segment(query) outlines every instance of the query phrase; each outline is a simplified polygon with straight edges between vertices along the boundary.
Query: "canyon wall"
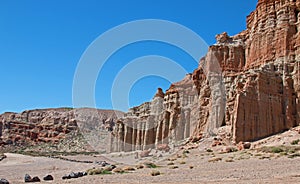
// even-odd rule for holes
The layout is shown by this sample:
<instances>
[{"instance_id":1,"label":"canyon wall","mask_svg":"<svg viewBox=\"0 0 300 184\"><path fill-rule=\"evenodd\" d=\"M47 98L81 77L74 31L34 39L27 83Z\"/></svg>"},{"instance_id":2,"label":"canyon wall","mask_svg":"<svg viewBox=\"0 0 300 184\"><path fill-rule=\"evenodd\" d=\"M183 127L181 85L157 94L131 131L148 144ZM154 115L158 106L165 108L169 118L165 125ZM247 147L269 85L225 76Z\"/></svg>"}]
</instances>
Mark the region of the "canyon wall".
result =
<instances>
[{"instance_id":1,"label":"canyon wall","mask_svg":"<svg viewBox=\"0 0 300 184\"><path fill-rule=\"evenodd\" d=\"M80 131L81 134L89 135L89 133L96 129L108 132L112 130L117 119L123 116L123 112L108 110L99 110L87 108L78 109L66 108L57 108L55 109L48 109L30 110L19 113L5 113L0 116L0 146L11 145L35 145L41 143L58 143L60 140L65 139L68 134ZM93 142L88 142L94 146Z\"/></svg>"},{"instance_id":2,"label":"canyon wall","mask_svg":"<svg viewBox=\"0 0 300 184\"><path fill-rule=\"evenodd\" d=\"M300 120L300 86L299 82L300 78L300 39L299 35L300 25L300 0L259 0L256 9L247 18L247 29L234 36L228 36L226 32L216 36L217 43L209 47L207 55L200 60L199 66L194 72L178 83L172 84L165 94L159 89L152 101L131 109L124 118L119 120L113 131L111 139L111 151L127 151L154 148L160 144L176 145L187 139L194 141L206 136L218 135L233 142L256 140L283 131L299 124Z\"/></svg>"}]
</instances>

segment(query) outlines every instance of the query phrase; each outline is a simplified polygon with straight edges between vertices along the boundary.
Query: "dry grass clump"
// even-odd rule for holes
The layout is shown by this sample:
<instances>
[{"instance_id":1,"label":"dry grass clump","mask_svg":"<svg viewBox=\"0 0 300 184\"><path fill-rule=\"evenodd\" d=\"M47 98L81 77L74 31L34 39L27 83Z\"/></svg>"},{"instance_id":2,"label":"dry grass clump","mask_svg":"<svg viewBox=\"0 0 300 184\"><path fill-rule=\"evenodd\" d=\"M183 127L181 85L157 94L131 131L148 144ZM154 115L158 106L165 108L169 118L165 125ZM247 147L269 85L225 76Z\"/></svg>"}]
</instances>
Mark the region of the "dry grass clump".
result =
<instances>
[{"instance_id":1,"label":"dry grass clump","mask_svg":"<svg viewBox=\"0 0 300 184\"><path fill-rule=\"evenodd\" d=\"M154 171L151 171L150 175L153 176L157 176L161 174L160 171L156 170L152 170Z\"/></svg>"}]
</instances>

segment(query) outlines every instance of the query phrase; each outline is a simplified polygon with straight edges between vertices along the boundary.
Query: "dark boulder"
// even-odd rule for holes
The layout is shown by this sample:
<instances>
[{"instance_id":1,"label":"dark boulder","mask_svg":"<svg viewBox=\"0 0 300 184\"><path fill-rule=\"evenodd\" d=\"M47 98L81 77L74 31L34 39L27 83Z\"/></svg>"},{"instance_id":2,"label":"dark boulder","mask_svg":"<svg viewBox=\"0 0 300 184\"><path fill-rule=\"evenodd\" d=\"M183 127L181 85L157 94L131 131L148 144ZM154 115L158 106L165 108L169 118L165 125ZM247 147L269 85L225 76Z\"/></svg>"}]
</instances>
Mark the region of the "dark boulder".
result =
<instances>
[{"instance_id":1,"label":"dark boulder","mask_svg":"<svg viewBox=\"0 0 300 184\"><path fill-rule=\"evenodd\" d=\"M67 179L71 179L70 175L65 175L61 178L64 180Z\"/></svg>"},{"instance_id":2,"label":"dark boulder","mask_svg":"<svg viewBox=\"0 0 300 184\"><path fill-rule=\"evenodd\" d=\"M52 175L48 175L44 177L43 180L48 181L54 180L53 176Z\"/></svg>"},{"instance_id":3,"label":"dark boulder","mask_svg":"<svg viewBox=\"0 0 300 184\"><path fill-rule=\"evenodd\" d=\"M35 176L36 177L33 177L31 182L40 182L41 181L39 177Z\"/></svg>"},{"instance_id":4,"label":"dark boulder","mask_svg":"<svg viewBox=\"0 0 300 184\"><path fill-rule=\"evenodd\" d=\"M32 180L31 176L29 174L25 174L24 181L27 182L31 182Z\"/></svg>"},{"instance_id":5,"label":"dark boulder","mask_svg":"<svg viewBox=\"0 0 300 184\"><path fill-rule=\"evenodd\" d=\"M0 181L0 184L9 184L8 180L2 178Z\"/></svg>"}]
</instances>

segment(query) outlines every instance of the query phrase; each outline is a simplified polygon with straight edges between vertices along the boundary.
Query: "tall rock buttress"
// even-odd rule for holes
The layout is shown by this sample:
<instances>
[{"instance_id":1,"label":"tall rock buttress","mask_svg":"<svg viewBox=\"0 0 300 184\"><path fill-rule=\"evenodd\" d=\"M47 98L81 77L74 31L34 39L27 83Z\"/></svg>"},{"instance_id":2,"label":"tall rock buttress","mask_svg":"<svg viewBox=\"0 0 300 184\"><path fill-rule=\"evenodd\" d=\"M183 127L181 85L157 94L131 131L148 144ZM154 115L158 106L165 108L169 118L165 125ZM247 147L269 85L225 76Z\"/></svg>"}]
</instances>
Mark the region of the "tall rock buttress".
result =
<instances>
[{"instance_id":1,"label":"tall rock buttress","mask_svg":"<svg viewBox=\"0 0 300 184\"><path fill-rule=\"evenodd\" d=\"M193 141L205 136L219 135L233 142L256 140L283 131L299 124L300 118L300 41L299 33L300 27L300 0L259 0L256 9L247 18L247 29L234 36L230 36L225 32L216 36L217 43L209 47L207 55L200 60L200 65L194 72L178 83L172 84L165 94L159 90L152 102L133 108L122 121L123 126L134 124L133 133L129 132L134 138L122 141L135 145L131 149L145 149L160 144L176 145L179 141L189 137Z\"/></svg>"}]
</instances>

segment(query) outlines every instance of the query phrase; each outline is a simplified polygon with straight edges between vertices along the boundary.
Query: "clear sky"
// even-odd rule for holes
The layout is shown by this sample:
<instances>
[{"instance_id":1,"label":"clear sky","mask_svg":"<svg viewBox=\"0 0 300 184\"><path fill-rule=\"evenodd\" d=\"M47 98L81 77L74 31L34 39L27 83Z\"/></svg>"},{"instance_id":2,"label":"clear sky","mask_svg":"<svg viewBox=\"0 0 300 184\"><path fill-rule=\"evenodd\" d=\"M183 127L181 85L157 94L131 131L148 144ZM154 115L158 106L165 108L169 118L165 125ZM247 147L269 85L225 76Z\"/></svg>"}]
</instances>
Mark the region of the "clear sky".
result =
<instances>
[{"instance_id":1,"label":"clear sky","mask_svg":"<svg viewBox=\"0 0 300 184\"><path fill-rule=\"evenodd\" d=\"M215 43L215 35L225 31L233 35L245 29L246 25L246 16L255 9L256 0L221 0L217 1L203 0L147 0L143 1L138 0L44 0L0 0L0 60L1 64L0 71L0 113L7 111L19 112L28 109L55 107L72 107L72 89L73 79L77 64L85 50L96 38L109 29L129 21L144 19L160 19L172 21L184 25L198 34L210 45ZM112 108L110 97L110 90L114 77L122 66L135 58L147 55L158 55L171 58L185 64L191 58L179 49L160 43L145 42L126 47L111 57L107 63L105 77L99 77L96 86L96 102L98 108L108 109ZM159 77L151 76L138 81L131 90L129 98L130 106L137 105L152 98L158 86L166 90L171 83ZM191 72L198 66L186 64L185 69Z\"/></svg>"}]
</instances>

